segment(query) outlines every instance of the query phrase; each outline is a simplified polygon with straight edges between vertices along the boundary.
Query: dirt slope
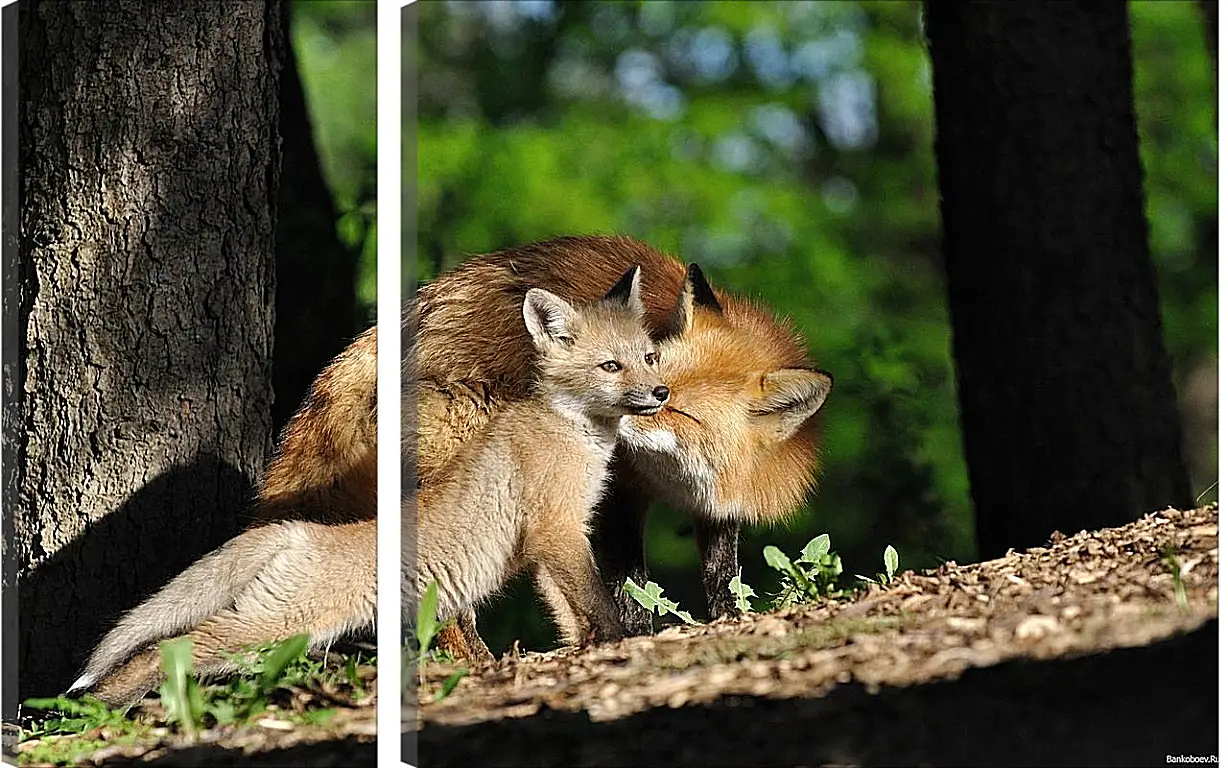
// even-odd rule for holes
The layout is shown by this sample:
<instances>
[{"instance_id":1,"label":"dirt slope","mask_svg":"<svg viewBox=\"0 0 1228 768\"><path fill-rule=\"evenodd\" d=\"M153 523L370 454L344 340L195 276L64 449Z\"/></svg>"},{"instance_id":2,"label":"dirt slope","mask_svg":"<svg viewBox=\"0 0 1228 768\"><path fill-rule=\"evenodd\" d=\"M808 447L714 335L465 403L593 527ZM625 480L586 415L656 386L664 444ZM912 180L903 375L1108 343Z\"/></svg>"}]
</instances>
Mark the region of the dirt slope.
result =
<instances>
[{"instance_id":1,"label":"dirt slope","mask_svg":"<svg viewBox=\"0 0 1228 768\"><path fill-rule=\"evenodd\" d=\"M678 629L583 651L559 651L502 660L470 675L442 702L432 703L433 694L453 669L441 665L428 669L418 715L421 765L528 765L1069 764L1165 764L1167 755L1208 755L1216 750L1218 509L1153 513L1129 526L1056 538L1052 545L982 563L900 575L889 588L875 587L854 603L831 603Z\"/></svg>"}]
</instances>

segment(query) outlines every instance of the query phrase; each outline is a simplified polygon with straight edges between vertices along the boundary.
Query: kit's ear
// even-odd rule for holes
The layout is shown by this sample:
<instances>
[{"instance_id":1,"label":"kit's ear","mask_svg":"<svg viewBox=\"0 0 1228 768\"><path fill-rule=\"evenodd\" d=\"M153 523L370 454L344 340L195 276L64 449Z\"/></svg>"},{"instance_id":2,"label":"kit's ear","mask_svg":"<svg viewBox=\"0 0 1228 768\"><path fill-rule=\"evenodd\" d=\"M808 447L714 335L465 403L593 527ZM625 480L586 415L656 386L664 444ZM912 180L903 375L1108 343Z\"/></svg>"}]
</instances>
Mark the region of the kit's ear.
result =
<instances>
[{"instance_id":1,"label":"kit's ear","mask_svg":"<svg viewBox=\"0 0 1228 768\"><path fill-rule=\"evenodd\" d=\"M641 299L641 268L636 264L625 272L603 297L603 301L618 303L631 310L639 316L643 315L644 309Z\"/></svg>"},{"instance_id":2,"label":"kit's ear","mask_svg":"<svg viewBox=\"0 0 1228 768\"><path fill-rule=\"evenodd\" d=\"M532 288L526 294L522 310L525 324L536 346L541 350L552 343L561 343L568 344L572 342L574 325L577 315L573 307L557 295L543 289Z\"/></svg>"},{"instance_id":3,"label":"kit's ear","mask_svg":"<svg viewBox=\"0 0 1228 768\"><path fill-rule=\"evenodd\" d=\"M772 420L778 439L782 441L789 438L823 405L834 383L830 374L824 371L800 368L787 368L764 374L761 381L763 391L752 405L752 413L755 417Z\"/></svg>"},{"instance_id":4,"label":"kit's ear","mask_svg":"<svg viewBox=\"0 0 1228 768\"><path fill-rule=\"evenodd\" d=\"M723 310L698 264L692 263L687 266L687 272L674 309L670 317L666 337L680 336L688 333L693 323L695 307L701 306L720 314Z\"/></svg>"}]
</instances>

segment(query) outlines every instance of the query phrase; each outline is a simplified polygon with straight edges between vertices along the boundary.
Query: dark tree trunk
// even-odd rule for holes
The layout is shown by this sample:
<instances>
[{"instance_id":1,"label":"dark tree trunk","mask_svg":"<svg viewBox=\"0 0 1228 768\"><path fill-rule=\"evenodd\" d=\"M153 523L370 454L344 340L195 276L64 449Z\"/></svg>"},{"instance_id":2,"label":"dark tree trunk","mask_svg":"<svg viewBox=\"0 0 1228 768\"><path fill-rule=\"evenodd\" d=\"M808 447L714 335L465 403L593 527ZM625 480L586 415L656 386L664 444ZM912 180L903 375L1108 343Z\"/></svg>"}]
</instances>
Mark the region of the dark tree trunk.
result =
<instances>
[{"instance_id":1,"label":"dark tree trunk","mask_svg":"<svg viewBox=\"0 0 1228 768\"><path fill-rule=\"evenodd\" d=\"M345 347L359 330L355 294L358 254L345 247L337 237L337 214L331 194L323 177L313 139L306 101L289 38L290 4L285 4L283 14L284 48L288 52L280 88L283 165L278 203L278 227L276 247L277 304L273 372L273 427L279 432L305 396L312 381L328 361Z\"/></svg>"},{"instance_id":2,"label":"dark tree trunk","mask_svg":"<svg viewBox=\"0 0 1228 768\"><path fill-rule=\"evenodd\" d=\"M19 612L20 697L61 691L109 622L202 553L234 534L270 448L273 263L279 165L278 88L283 42L279 2L165 3L135 0L47 2L23 1L19 15L19 151L20 241L6 281L17 281L19 301L5 291L4 321L13 343L5 360L5 507L15 530L8 556L14 558Z\"/></svg>"},{"instance_id":3,"label":"dark tree trunk","mask_svg":"<svg viewBox=\"0 0 1228 768\"><path fill-rule=\"evenodd\" d=\"M1218 55L1218 0L1198 0L1203 15L1206 32L1209 53L1211 54L1213 75L1215 74Z\"/></svg>"},{"instance_id":4,"label":"dark tree trunk","mask_svg":"<svg viewBox=\"0 0 1228 768\"><path fill-rule=\"evenodd\" d=\"M1132 69L1126 5L1115 2L926 3L926 23L933 65L939 179L949 297L965 445L982 558L1044 542L1049 533L1120 524L1168 504L1187 506L1193 502L1180 450L1180 434L1170 364L1162 343L1156 279L1148 251L1132 90Z\"/></svg>"}]
</instances>

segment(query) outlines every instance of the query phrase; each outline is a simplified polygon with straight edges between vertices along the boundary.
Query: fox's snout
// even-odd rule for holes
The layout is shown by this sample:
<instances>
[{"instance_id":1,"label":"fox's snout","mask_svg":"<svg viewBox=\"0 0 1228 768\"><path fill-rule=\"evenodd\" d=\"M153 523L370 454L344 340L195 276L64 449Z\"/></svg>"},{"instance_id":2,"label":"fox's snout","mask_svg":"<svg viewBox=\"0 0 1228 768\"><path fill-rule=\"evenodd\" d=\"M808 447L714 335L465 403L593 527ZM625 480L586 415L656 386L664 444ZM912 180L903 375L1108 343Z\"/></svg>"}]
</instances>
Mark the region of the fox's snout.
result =
<instances>
[{"instance_id":1,"label":"fox's snout","mask_svg":"<svg viewBox=\"0 0 1228 768\"><path fill-rule=\"evenodd\" d=\"M633 415L653 415L660 411L669 398L670 391L667 385L656 385L650 391L638 390L629 391L624 397L622 403Z\"/></svg>"}]
</instances>

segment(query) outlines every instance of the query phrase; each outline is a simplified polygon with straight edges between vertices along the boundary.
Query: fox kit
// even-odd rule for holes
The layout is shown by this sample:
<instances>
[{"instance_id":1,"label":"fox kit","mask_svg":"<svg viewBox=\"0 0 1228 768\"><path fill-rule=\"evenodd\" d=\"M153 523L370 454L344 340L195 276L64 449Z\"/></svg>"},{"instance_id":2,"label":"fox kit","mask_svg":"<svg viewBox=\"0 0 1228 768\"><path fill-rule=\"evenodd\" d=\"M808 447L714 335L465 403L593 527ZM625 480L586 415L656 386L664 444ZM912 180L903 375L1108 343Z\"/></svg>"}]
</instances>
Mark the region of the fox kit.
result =
<instances>
[{"instance_id":1,"label":"fox kit","mask_svg":"<svg viewBox=\"0 0 1228 768\"><path fill-rule=\"evenodd\" d=\"M596 520L594 544L608 588L614 593L625 628L638 633L650 630L649 620L619 588L625 578L646 579L642 528L649 503L658 499L694 516L709 612L712 617L734 612L728 584L737 571L737 546L740 524L777 522L795 510L811 488L816 467L817 412L833 385L829 374L812 368L801 340L789 326L748 301L713 291L696 265L688 268L637 240L621 237L568 237L475 257L421 288L416 306L418 469L424 487L447 475L455 446L480 433L480 425L505 406L526 396L525 377L533 351L507 318L529 285L541 286L573 302L590 300L632 263L642 266L646 325L661 344L661 375L672 391L669 404L654 416L625 422L611 482ZM452 633L444 638L457 651L463 642Z\"/></svg>"},{"instance_id":2,"label":"fox kit","mask_svg":"<svg viewBox=\"0 0 1228 768\"><path fill-rule=\"evenodd\" d=\"M620 424L659 413L670 395L657 372L657 351L642 323L638 267L632 267L600 301L575 308L548 291L532 288L524 295L522 315L528 338L537 351L535 380L529 397L503 407L482 432L464 445L452 460L445 478L423 487L418 498L416 578L409 598L411 615L416 612L417 599L430 581L439 583L439 617L450 617L470 611L474 605L502 587L507 578L526 567L534 570L567 641L578 643L590 636L601 642L623 636L613 599L600 579L587 537L590 517L604 491Z\"/></svg>"},{"instance_id":3,"label":"fox kit","mask_svg":"<svg viewBox=\"0 0 1228 768\"><path fill-rule=\"evenodd\" d=\"M619 426L629 415L650 416L659 412L670 395L656 372L656 350L642 324L638 268L633 268L598 302L577 309L545 290L528 290L520 313L539 354L536 395L507 407L456 456L449 478L423 491L415 506L412 497L402 513L418 520L406 519L403 556L403 615L416 616L417 597L428 582L439 583L440 615L471 614L473 605L502 586L507 577L526 566L536 571L565 636L573 642L614 639L623 635L614 604L599 578L587 538L587 521L603 490ZM233 670L233 656L252 646L307 632L311 647L322 647L340 636L375 628L377 521L372 518L333 525L301 520L275 522L251 529L204 557L123 618L98 646L70 690L90 690L106 703L127 705L160 682L158 642L178 636L192 640L194 668L205 676Z\"/></svg>"}]
</instances>

